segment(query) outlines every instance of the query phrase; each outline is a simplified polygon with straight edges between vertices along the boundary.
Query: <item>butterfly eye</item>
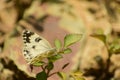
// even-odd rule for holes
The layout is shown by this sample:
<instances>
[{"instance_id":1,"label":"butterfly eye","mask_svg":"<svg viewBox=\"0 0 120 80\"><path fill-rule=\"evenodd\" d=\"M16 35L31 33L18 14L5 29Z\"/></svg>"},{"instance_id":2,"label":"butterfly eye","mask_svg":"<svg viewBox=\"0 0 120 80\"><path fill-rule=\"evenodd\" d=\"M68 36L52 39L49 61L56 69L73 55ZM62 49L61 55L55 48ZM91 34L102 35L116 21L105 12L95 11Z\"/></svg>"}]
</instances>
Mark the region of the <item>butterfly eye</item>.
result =
<instances>
[{"instance_id":1,"label":"butterfly eye","mask_svg":"<svg viewBox=\"0 0 120 80\"><path fill-rule=\"evenodd\" d=\"M35 39L35 42L40 42L38 41L43 40L39 37Z\"/></svg>"}]
</instances>

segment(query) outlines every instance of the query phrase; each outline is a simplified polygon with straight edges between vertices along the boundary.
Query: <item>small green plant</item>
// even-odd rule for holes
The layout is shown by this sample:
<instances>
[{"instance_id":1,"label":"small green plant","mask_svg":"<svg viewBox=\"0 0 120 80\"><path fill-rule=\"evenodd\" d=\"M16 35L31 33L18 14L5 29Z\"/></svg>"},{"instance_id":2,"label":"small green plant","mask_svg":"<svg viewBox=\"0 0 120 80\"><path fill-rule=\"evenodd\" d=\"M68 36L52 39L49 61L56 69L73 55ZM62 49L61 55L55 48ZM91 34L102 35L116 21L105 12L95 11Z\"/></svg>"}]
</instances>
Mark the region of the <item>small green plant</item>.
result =
<instances>
[{"instance_id":1,"label":"small green plant","mask_svg":"<svg viewBox=\"0 0 120 80\"><path fill-rule=\"evenodd\" d=\"M89 76L92 74L90 73L94 73L91 75L95 77L95 80L120 80L118 79L117 79L114 77L115 71L116 68L111 71L110 70L112 63L110 59L113 54L120 54L120 39L118 37L113 39L114 38L110 38L110 37L103 34L92 34L91 36L98 39L103 42L106 48L108 53L108 57L106 61L106 63L104 63L102 57L101 59L101 55L100 57L99 55L94 58L97 63L99 66L100 67L99 70L94 69L90 69L86 71L85 75L86 77L86 75Z\"/></svg>"},{"instance_id":2,"label":"small green plant","mask_svg":"<svg viewBox=\"0 0 120 80\"><path fill-rule=\"evenodd\" d=\"M54 62L62 58L63 56L63 55L71 53L73 51L68 47L75 43L79 41L82 37L82 35L80 34L69 34L65 36L64 39L64 44L62 44L62 42L58 39L57 38L54 42L55 47L55 51L52 51L51 54L50 54L46 56L43 57L47 59L46 61L42 60L34 64L33 66L41 67L42 71L39 72L36 76L36 80L46 80L53 75L56 74L63 80L70 80L71 77L72 79L73 80L84 80L84 79L81 72L77 71L73 71L69 73L71 74L67 75L66 73L58 71L59 72L55 72L51 73L51 72L54 68ZM62 68L63 69L69 65L69 63L65 63Z\"/></svg>"}]
</instances>

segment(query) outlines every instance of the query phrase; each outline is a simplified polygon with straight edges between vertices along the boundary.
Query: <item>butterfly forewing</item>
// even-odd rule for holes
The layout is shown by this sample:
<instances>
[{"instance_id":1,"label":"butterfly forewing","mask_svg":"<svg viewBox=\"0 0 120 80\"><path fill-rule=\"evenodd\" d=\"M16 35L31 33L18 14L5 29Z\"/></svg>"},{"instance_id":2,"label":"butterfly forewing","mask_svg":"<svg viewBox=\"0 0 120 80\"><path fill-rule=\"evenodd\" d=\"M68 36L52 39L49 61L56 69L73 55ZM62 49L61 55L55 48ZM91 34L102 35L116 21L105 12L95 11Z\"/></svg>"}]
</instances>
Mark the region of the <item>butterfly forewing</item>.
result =
<instances>
[{"instance_id":1,"label":"butterfly forewing","mask_svg":"<svg viewBox=\"0 0 120 80\"><path fill-rule=\"evenodd\" d=\"M36 60L33 58L37 58L36 57L41 55L52 49L52 48L48 41L42 37L35 33L27 30L26 30L24 31L23 32L23 39L24 45L23 50L23 54L27 62L30 63L34 61L32 60Z\"/></svg>"}]
</instances>

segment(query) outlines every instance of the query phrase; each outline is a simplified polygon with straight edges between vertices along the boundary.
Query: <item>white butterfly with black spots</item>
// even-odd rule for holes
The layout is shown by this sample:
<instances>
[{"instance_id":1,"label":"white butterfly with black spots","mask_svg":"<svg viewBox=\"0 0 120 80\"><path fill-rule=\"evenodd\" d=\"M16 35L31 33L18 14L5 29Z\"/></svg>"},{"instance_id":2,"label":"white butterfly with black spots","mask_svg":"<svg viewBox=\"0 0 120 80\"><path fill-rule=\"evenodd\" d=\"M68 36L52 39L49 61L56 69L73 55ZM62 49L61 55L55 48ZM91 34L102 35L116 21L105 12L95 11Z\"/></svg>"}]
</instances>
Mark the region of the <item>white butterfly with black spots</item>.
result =
<instances>
[{"instance_id":1,"label":"white butterfly with black spots","mask_svg":"<svg viewBox=\"0 0 120 80\"><path fill-rule=\"evenodd\" d=\"M41 60L47 57L47 56L52 54L55 53L55 48L52 48L48 41L42 37L35 33L27 30L24 30L22 35L23 37L23 41L24 45L23 50L23 54L28 64L34 65L35 64Z\"/></svg>"}]
</instances>

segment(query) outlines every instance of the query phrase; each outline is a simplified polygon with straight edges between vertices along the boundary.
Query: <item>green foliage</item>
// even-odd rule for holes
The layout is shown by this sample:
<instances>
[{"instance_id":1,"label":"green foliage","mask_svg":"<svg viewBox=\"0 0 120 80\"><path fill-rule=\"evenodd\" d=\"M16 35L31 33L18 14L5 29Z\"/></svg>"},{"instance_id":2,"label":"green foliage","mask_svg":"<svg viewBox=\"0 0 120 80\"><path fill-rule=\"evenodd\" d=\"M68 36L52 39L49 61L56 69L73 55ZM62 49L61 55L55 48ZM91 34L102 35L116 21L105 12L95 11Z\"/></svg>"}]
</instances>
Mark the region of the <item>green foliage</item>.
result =
<instances>
[{"instance_id":1,"label":"green foliage","mask_svg":"<svg viewBox=\"0 0 120 80\"><path fill-rule=\"evenodd\" d=\"M62 44L60 40L58 39L57 39L54 41L55 43L54 42L55 46L58 50L62 48Z\"/></svg>"},{"instance_id":2,"label":"green foliage","mask_svg":"<svg viewBox=\"0 0 120 80\"><path fill-rule=\"evenodd\" d=\"M39 67L40 66L46 64L42 61L38 61L40 62L36 62L33 66Z\"/></svg>"},{"instance_id":3,"label":"green foliage","mask_svg":"<svg viewBox=\"0 0 120 80\"><path fill-rule=\"evenodd\" d=\"M109 47L109 50L110 54L114 54L112 53L116 54L119 54L120 52L120 45L119 41L114 41L116 42L112 42Z\"/></svg>"},{"instance_id":4,"label":"green foliage","mask_svg":"<svg viewBox=\"0 0 120 80\"><path fill-rule=\"evenodd\" d=\"M111 54L119 54L120 52L120 39L119 38L115 39L114 40L109 42L110 41L106 41L110 39L107 39L107 36L103 34L92 34L91 36L100 40L104 43L109 53L109 54L111 58Z\"/></svg>"},{"instance_id":5,"label":"green foliage","mask_svg":"<svg viewBox=\"0 0 120 80\"><path fill-rule=\"evenodd\" d=\"M74 71L76 72L71 72L70 75L74 80L85 80L82 75L83 75L83 73L79 71Z\"/></svg>"},{"instance_id":6,"label":"green foliage","mask_svg":"<svg viewBox=\"0 0 120 80\"><path fill-rule=\"evenodd\" d=\"M62 80L66 80L68 77L69 76L65 73L57 71L59 72L57 72L51 73L51 72L54 68L54 64L53 63L58 60L64 57L62 56L65 54L71 53L73 51L69 48L68 47L77 42L81 39L82 35L80 34L69 34L65 36L64 41L64 45L62 45L61 41L58 39L57 38L54 42L56 50L50 52L54 54L49 54L49 56L46 56L42 55L47 58L47 62L41 61L35 64L34 66L41 66L42 70L42 72L41 72L36 75L36 79L39 80L48 80L46 79L54 74L58 74L58 75ZM70 63L66 63L62 66L61 70L65 69L69 64ZM78 77L75 77L75 80L81 80L83 79L78 79Z\"/></svg>"},{"instance_id":7,"label":"green foliage","mask_svg":"<svg viewBox=\"0 0 120 80\"><path fill-rule=\"evenodd\" d=\"M63 80L85 80L83 77L83 73L79 71L77 71L73 72L75 71L71 72L68 74L67 74L63 72L58 72L57 75Z\"/></svg>"},{"instance_id":8,"label":"green foliage","mask_svg":"<svg viewBox=\"0 0 120 80\"><path fill-rule=\"evenodd\" d=\"M106 36L103 34L95 34L91 35L91 36L96 38L100 40L104 43L106 43Z\"/></svg>"},{"instance_id":9,"label":"green foliage","mask_svg":"<svg viewBox=\"0 0 120 80\"><path fill-rule=\"evenodd\" d=\"M64 54L71 53L73 51L69 48L65 49L64 50Z\"/></svg>"},{"instance_id":10,"label":"green foliage","mask_svg":"<svg viewBox=\"0 0 120 80\"><path fill-rule=\"evenodd\" d=\"M64 41L64 47L66 48L75 43L79 41L82 37L82 35L80 34L69 34L65 36Z\"/></svg>"},{"instance_id":11,"label":"green foliage","mask_svg":"<svg viewBox=\"0 0 120 80\"><path fill-rule=\"evenodd\" d=\"M47 80L47 75L45 71L43 71L39 73L36 75L36 80Z\"/></svg>"},{"instance_id":12,"label":"green foliage","mask_svg":"<svg viewBox=\"0 0 120 80\"><path fill-rule=\"evenodd\" d=\"M58 72L57 74L62 80L66 80L67 79L67 75L66 74L62 72Z\"/></svg>"},{"instance_id":13,"label":"green foliage","mask_svg":"<svg viewBox=\"0 0 120 80\"><path fill-rule=\"evenodd\" d=\"M62 55L61 54L57 54L48 58L49 61L54 62L57 60L62 58Z\"/></svg>"},{"instance_id":14,"label":"green foliage","mask_svg":"<svg viewBox=\"0 0 120 80\"><path fill-rule=\"evenodd\" d=\"M103 42L105 46L108 53L108 57L106 61L106 63L104 63L104 61L101 56L97 55L99 56L94 57L94 61L95 59L97 63L98 64L101 71L97 73L102 73L100 74L105 76L103 77L104 76L100 76L99 75L100 80L110 80L114 78L114 73L113 75L114 71L114 70L110 72L109 70L111 69L111 62L112 64L111 60L111 56L114 54L120 54L120 39L117 37L113 38L113 36L111 39L111 36L109 36L102 34L92 34L91 36L98 39ZM96 76L96 80L97 78L98 76ZM109 77L107 76L112 75Z\"/></svg>"},{"instance_id":15,"label":"green foliage","mask_svg":"<svg viewBox=\"0 0 120 80\"><path fill-rule=\"evenodd\" d=\"M52 70L54 67L53 63L51 62L50 61L46 67L48 71Z\"/></svg>"}]
</instances>

